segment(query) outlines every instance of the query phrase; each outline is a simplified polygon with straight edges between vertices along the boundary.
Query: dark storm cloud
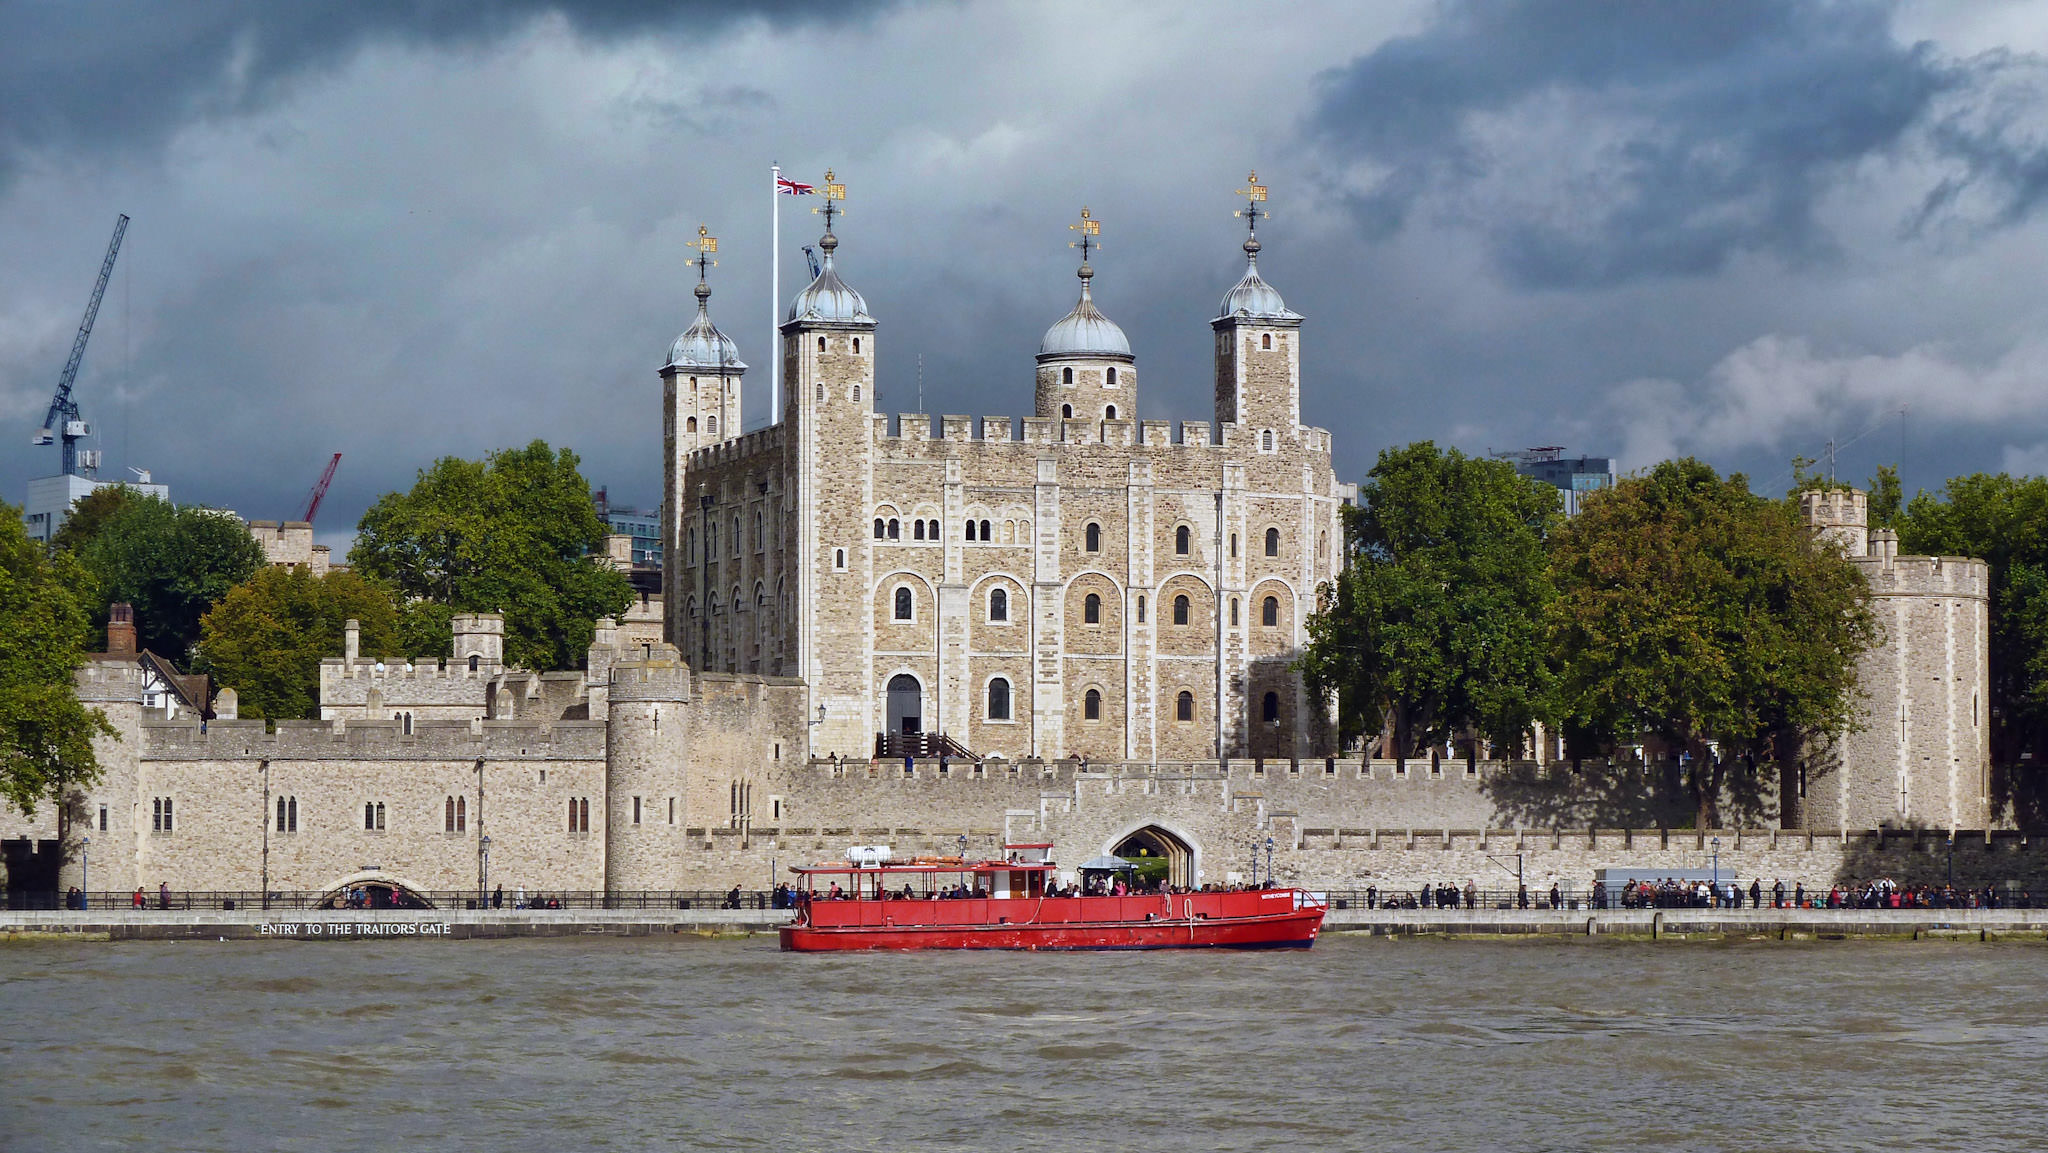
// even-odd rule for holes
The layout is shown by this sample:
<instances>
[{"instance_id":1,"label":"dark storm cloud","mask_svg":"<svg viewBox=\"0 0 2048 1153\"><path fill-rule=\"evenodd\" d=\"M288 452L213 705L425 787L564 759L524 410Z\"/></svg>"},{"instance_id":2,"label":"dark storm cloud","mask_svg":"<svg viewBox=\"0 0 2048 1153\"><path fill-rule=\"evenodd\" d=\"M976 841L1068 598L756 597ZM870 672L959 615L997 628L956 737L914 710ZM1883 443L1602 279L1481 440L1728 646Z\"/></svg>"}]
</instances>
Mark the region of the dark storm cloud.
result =
<instances>
[{"instance_id":1,"label":"dark storm cloud","mask_svg":"<svg viewBox=\"0 0 2048 1153\"><path fill-rule=\"evenodd\" d=\"M2027 83L2038 62L2005 54L1957 62L1939 57L1931 45L1896 43L1887 6L1726 0L1652 4L1453 3L1422 33L1393 40L1328 75L1309 132L1359 173L1352 207L1361 223L1380 236L1398 229L1419 210L1450 218L1481 233L1493 260L1514 282L1531 287L1603 287L1647 277L1715 273L1735 254L1761 250L1794 262L1832 252L1831 236L1818 214L1824 197L1858 164L1925 140L1948 167L1910 225L1924 225L1973 189L1993 202L1982 215L2009 223L2031 210L2048 187L2048 156L2016 130L2042 107Z\"/></svg>"},{"instance_id":2,"label":"dark storm cloud","mask_svg":"<svg viewBox=\"0 0 2048 1153\"><path fill-rule=\"evenodd\" d=\"M554 0L502 0L438 3L427 0L225 0L213 3L85 4L31 1L0 5L0 188L35 161L82 152L104 153L153 146L193 119L237 115L265 107L305 76L338 66L369 43L400 42L457 50L490 44L554 13L585 37L603 40L649 32L711 30L747 19L855 19L887 5L875 3L808 4L792 0L611 0L571 3Z\"/></svg>"}]
</instances>

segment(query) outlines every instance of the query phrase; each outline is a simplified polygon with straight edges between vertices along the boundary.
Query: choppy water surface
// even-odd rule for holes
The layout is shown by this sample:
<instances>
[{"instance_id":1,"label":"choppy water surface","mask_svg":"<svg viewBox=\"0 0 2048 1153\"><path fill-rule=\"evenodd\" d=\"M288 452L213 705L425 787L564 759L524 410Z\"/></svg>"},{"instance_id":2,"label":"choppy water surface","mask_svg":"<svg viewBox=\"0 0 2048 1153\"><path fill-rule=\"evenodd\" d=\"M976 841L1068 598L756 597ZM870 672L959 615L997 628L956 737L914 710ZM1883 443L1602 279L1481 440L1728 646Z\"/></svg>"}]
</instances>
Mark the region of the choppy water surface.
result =
<instances>
[{"instance_id":1,"label":"choppy water surface","mask_svg":"<svg viewBox=\"0 0 2048 1153\"><path fill-rule=\"evenodd\" d=\"M1782 945L1416 943L1328 937L1309 953L788 956L769 941L635 940L343 943L41 944L0 949L0 1149L344 1150L867 1149L2038 1149L2048 1089L2048 949L2032 946L1843 943Z\"/></svg>"}]
</instances>

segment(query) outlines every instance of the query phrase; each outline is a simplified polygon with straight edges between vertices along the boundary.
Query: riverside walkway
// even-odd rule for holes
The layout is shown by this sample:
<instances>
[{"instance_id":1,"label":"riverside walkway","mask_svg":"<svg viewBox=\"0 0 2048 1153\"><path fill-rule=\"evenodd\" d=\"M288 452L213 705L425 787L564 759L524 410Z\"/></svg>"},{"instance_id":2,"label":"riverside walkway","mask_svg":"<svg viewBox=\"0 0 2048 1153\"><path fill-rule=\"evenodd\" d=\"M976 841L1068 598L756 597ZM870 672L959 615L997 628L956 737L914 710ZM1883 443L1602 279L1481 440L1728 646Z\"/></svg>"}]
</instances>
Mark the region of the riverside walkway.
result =
<instances>
[{"instance_id":1,"label":"riverside walkway","mask_svg":"<svg viewBox=\"0 0 2048 1153\"><path fill-rule=\"evenodd\" d=\"M768 909L608 910L145 910L0 911L0 940L77 936L106 940L424 940L653 935L743 936L773 932L790 918L788 911ZM2048 910L1980 909L1911 910L1807 909L1690 909L1589 911L1549 910L1368 910L1332 909L1323 931L1393 937L1498 939L1719 940L1907 939L1926 940L2048 940Z\"/></svg>"}]
</instances>

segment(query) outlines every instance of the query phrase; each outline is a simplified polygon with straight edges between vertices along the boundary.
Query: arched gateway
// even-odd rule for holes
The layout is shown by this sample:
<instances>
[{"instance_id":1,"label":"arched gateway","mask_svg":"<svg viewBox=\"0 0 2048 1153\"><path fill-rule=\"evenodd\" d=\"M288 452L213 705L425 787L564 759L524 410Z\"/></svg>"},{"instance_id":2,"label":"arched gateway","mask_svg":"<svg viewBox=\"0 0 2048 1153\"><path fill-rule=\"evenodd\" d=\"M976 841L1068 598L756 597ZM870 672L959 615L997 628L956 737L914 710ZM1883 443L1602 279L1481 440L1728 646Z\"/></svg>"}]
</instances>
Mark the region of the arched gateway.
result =
<instances>
[{"instance_id":1,"label":"arched gateway","mask_svg":"<svg viewBox=\"0 0 2048 1153\"><path fill-rule=\"evenodd\" d=\"M324 887L312 907L318 909L333 909L353 907L376 909L427 909L435 907L425 895L426 891L406 880L378 870L365 870L339 879Z\"/></svg>"},{"instance_id":2,"label":"arched gateway","mask_svg":"<svg viewBox=\"0 0 2048 1153\"><path fill-rule=\"evenodd\" d=\"M1111 855L1142 863L1149 860L1163 860L1166 864L1165 884L1192 887L1196 886L1198 853L1188 840L1156 823L1148 823L1130 830L1111 840L1105 850Z\"/></svg>"}]
</instances>

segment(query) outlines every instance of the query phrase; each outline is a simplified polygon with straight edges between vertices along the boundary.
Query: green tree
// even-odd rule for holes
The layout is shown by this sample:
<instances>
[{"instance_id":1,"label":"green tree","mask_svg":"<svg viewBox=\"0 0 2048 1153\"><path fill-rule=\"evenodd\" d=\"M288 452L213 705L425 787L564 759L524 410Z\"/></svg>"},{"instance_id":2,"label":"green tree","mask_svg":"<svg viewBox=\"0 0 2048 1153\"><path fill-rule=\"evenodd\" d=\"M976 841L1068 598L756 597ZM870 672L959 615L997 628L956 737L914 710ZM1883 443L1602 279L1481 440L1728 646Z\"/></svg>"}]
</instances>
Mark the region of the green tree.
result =
<instances>
[{"instance_id":1,"label":"green tree","mask_svg":"<svg viewBox=\"0 0 2048 1153\"><path fill-rule=\"evenodd\" d=\"M1559 495L1553 487L1519 476L1506 462L1471 458L1426 441L1383 452L1361 489L1361 507L1347 510L1347 564L1309 621L1310 642L1298 665L1309 685L1338 695L1340 729L1347 735L1378 734L1390 714L1403 755L1463 730L1478 730L1505 748L1519 748L1523 734L1543 712L1552 679L1545 651L1545 610L1553 591L1546 570L1543 539L1558 517Z\"/></svg>"},{"instance_id":2,"label":"green tree","mask_svg":"<svg viewBox=\"0 0 2048 1153\"><path fill-rule=\"evenodd\" d=\"M109 604L127 601L134 606L140 645L181 663L189 660L191 646L199 637L200 619L219 599L265 564L264 551L233 514L197 506L176 506L153 496L134 494L81 547L77 557L97 582L96 618L103 624Z\"/></svg>"},{"instance_id":3,"label":"green tree","mask_svg":"<svg viewBox=\"0 0 2048 1153\"><path fill-rule=\"evenodd\" d=\"M108 522L143 496L139 491L124 485L109 485L97 489L74 502L65 520L50 539L52 547L64 551L77 552L103 529Z\"/></svg>"},{"instance_id":4,"label":"green tree","mask_svg":"<svg viewBox=\"0 0 2048 1153\"><path fill-rule=\"evenodd\" d=\"M1904 505L1902 484L1896 466L1881 465L1870 482L1867 507L1869 528L1874 529L1895 529Z\"/></svg>"},{"instance_id":5,"label":"green tree","mask_svg":"<svg viewBox=\"0 0 2048 1153\"><path fill-rule=\"evenodd\" d=\"M480 462L449 457L422 471L410 492L387 494L364 514L349 560L354 571L389 584L407 602L401 609L400 633L408 644L425 643L429 626L441 627L429 655L448 654L447 615L453 612L503 612L506 617L506 657L509 662L541 670L579 667L585 661L596 617L621 614L634 598L628 579L601 561L607 528L595 511L575 454L536 440L524 448L501 451Z\"/></svg>"},{"instance_id":6,"label":"green tree","mask_svg":"<svg viewBox=\"0 0 2048 1153\"><path fill-rule=\"evenodd\" d=\"M0 501L0 796L31 817L40 801L58 802L61 819L70 792L90 786L101 773L91 742L96 735L116 735L101 711L87 708L78 700L73 679L93 632L89 603L90 576L67 554L52 555L27 537L17 508Z\"/></svg>"},{"instance_id":7,"label":"green tree","mask_svg":"<svg viewBox=\"0 0 2048 1153\"><path fill-rule=\"evenodd\" d=\"M395 611L389 591L353 573L338 571L315 577L305 566L265 566L248 581L233 588L202 620L197 670L210 673L218 684L236 690L242 714L254 718L317 717L320 660L342 654L346 620L360 621L363 652L400 656Z\"/></svg>"},{"instance_id":8,"label":"green tree","mask_svg":"<svg viewBox=\"0 0 2048 1153\"><path fill-rule=\"evenodd\" d=\"M1690 459L1667 462L1586 499L1581 511L1552 538L1554 644L1561 662L1560 701L1567 721L1613 741L1653 733L1686 754L1685 781L1700 828L1719 825L1721 799L1737 757L1786 755L1782 742L1793 733L1845 731L1857 716L1857 660L1878 638L1866 581L1837 551L1816 541L1799 519L1794 502L1754 496L1740 474L1723 479L1705 463Z\"/></svg>"},{"instance_id":9,"label":"green tree","mask_svg":"<svg viewBox=\"0 0 2048 1153\"><path fill-rule=\"evenodd\" d=\"M2029 828L2048 824L2048 781L2038 780L2039 771L2020 773L2048 760L2048 478L1977 474L1950 479L1939 494L1923 492L1915 496L1898 519L1901 553L1978 557L1988 562L1990 573L1990 750L1994 764L2001 767L2003 802L2017 807L2013 815Z\"/></svg>"}]
</instances>

